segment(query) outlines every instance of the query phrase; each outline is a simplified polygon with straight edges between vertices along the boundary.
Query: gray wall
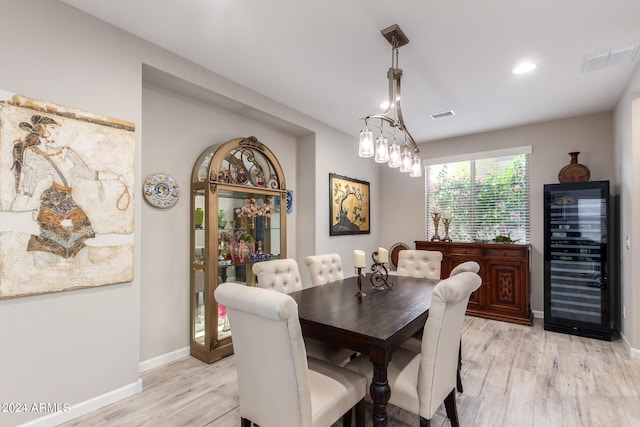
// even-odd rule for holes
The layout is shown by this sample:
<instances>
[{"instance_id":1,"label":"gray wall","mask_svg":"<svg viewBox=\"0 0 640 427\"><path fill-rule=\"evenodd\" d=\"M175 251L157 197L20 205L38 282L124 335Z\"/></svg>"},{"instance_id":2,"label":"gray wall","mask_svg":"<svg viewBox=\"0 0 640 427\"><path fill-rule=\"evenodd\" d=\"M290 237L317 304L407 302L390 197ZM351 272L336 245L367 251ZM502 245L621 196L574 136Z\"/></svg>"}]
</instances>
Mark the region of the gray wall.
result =
<instances>
[{"instance_id":1,"label":"gray wall","mask_svg":"<svg viewBox=\"0 0 640 427\"><path fill-rule=\"evenodd\" d=\"M272 150L279 160L284 171L287 187L296 193L296 162L297 142L295 136L212 105L192 99L151 84L143 83L142 110L142 122L144 130L142 157L142 177L161 172L169 174L181 185L181 196L177 204L169 209L157 209L146 203L140 203L144 225L142 229L141 294L141 347L140 360L144 361L189 346L189 314L190 246L189 223L191 215L190 200L190 181L195 160L209 146L238 137L255 135ZM295 233L288 233L287 245L289 254L296 254ZM296 229L296 212L287 215L288 225L292 230Z\"/></svg>"},{"instance_id":2,"label":"gray wall","mask_svg":"<svg viewBox=\"0 0 640 427\"><path fill-rule=\"evenodd\" d=\"M0 402L67 403L73 406L71 412L55 414L41 425L52 425L140 391L140 363L185 353L188 342L188 313L186 293L189 286L188 263L189 178L195 157L207 146L238 136L255 134L281 157L289 188L294 189L294 214L289 216L288 241L290 256L298 258L321 251L336 250L346 257L356 246L369 250L377 245L375 234L354 239L342 238L335 246L326 233L327 209L327 184L329 171L358 177L377 184L377 169L358 158L354 150L343 150L355 144L355 139L211 72L105 24L57 1L37 0L22 2L0 0L5 35L20 35L0 39L4 65L0 72L0 89L136 123L135 235L135 270L133 282L129 283L0 301L0 357ZM150 208L141 197L141 183L148 173L167 172L176 178L182 190L181 201L165 212ZM44 416L40 413L0 415L0 426L12 426ZM317 185L323 187L318 206L297 210L296 195L302 200L315 199ZM305 252L297 253L298 229L309 237L302 241ZM166 92L159 82L184 91L179 97ZM295 144L299 139L307 144L299 155ZM299 170L304 174L303 187L296 188ZM10 231L12 224L3 222L0 227ZM151 74L154 84L143 83ZM342 152L338 160L330 153ZM152 108L155 102L164 109Z\"/></svg>"},{"instance_id":3,"label":"gray wall","mask_svg":"<svg viewBox=\"0 0 640 427\"><path fill-rule=\"evenodd\" d=\"M78 403L125 387L129 393L139 390L140 316L140 268L135 268L133 282L102 287L0 301L0 402L53 403ZM3 17L3 36L0 40L0 49L3 53L3 65L0 69L0 84L3 90L133 122L139 130L141 97L140 85L141 69L136 52L142 44L57 2L45 1L16 2L2 0L0 4ZM45 415L39 413L13 414L1 413L0 425L12 425ZM140 233L134 235L136 266L140 263ZM140 133L136 132L136 159L140 158ZM135 223L140 225L140 211L136 208ZM136 183L135 194L139 194L140 184ZM10 228L11 224L4 223L1 228Z\"/></svg>"},{"instance_id":4,"label":"gray wall","mask_svg":"<svg viewBox=\"0 0 640 427\"><path fill-rule=\"evenodd\" d=\"M640 168L640 68L637 68L632 79L615 108L614 121L616 173L621 206L620 255L622 291L622 303L626 310L626 316L622 318L623 338L631 347L635 357L640 358L640 268L636 249L640 241L640 223L634 215L640 212L640 172ZM631 246L628 250L625 243L627 236L630 240Z\"/></svg>"}]
</instances>

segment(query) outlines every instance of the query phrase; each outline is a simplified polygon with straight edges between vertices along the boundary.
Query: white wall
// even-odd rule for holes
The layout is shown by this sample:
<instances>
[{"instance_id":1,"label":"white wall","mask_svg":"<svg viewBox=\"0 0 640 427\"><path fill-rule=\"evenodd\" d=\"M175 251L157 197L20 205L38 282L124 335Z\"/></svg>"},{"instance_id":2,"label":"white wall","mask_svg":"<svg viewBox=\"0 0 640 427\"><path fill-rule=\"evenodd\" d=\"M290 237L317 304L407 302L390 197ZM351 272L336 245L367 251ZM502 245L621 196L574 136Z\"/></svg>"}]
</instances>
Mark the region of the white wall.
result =
<instances>
[{"instance_id":1,"label":"white wall","mask_svg":"<svg viewBox=\"0 0 640 427\"><path fill-rule=\"evenodd\" d=\"M517 146L533 146L530 158L530 202L532 255L531 260L531 310L544 311L543 295L543 184L558 182L558 171L570 161L569 152L580 151L579 162L588 166L591 172L591 180L611 180L611 191L615 190L615 176L612 149L612 113L603 113L553 121L426 143L419 145L422 159L437 158ZM397 242L404 242L413 247L413 241L425 239L424 214L424 179L413 179L387 167L383 173L382 185L383 219L385 224L395 223L396 227L383 227L381 242L388 247ZM455 228L455 217L451 225Z\"/></svg>"},{"instance_id":2,"label":"white wall","mask_svg":"<svg viewBox=\"0 0 640 427\"><path fill-rule=\"evenodd\" d=\"M640 270L636 248L640 241L640 225L634 214L640 213L640 174L634 171L640 170L640 113L640 68L638 68L617 105L614 114L615 119L614 126L615 141L614 150L616 162L616 171L621 207L620 253L621 263L622 302L626 309L626 318L622 317L622 329L623 337L631 348L634 355L640 359L640 291L638 287L640 280ZM630 238L631 248L626 250L625 243L626 236Z\"/></svg>"}]
</instances>

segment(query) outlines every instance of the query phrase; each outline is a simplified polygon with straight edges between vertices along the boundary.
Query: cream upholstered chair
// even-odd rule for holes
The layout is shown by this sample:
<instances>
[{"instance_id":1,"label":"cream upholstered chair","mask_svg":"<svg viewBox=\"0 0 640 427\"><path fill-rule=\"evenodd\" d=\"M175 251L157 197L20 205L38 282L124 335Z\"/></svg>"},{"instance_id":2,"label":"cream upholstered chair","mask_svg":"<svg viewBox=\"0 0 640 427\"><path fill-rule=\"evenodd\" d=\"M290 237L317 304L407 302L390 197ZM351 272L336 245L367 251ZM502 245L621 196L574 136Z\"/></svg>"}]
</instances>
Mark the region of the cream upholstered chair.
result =
<instances>
[{"instance_id":1,"label":"cream upholstered chair","mask_svg":"<svg viewBox=\"0 0 640 427\"><path fill-rule=\"evenodd\" d=\"M403 250L398 253L398 258L397 275L422 278L435 279L440 279L441 269L441 265L443 257L442 253L438 251L416 250Z\"/></svg>"},{"instance_id":2,"label":"cream upholstered chair","mask_svg":"<svg viewBox=\"0 0 640 427\"><path fill-rule=\"evenodd\" d=\"M398 252L398 263L396 275L430 279L440 279L441 273L441 266L443 257L442 253L438 251L416 250L407 249ZM422 331L421 330L402 344L403 347L413 351L420 351Z\"/></svg>"},{"instance_id":3,"label":"cream upholstered chair","mask_svg":"<svg viewBox=\"0 0 640 427\"><path fill-rule=\"evenodd\" d=\"M276 291L282 293L289 293L301 290L303 289L297 262L293 259L280 259L255 263L252 268L253 273L257 276L257 287ZM307 354L311 357L330 362L339 365L344 365L351 357L355 351L350 350L328 343L309 338L305 338L306 348Z\"/></svg>"},{"instance_id":4,"label":"cream upholstered chair","mask_svg":"<svg viewBox=\"0 0 640 427\"><path fill-rule=\"evenodd\" d=\"M452 269L449 276L453 276L462 272L467 271L471 272L478 273L480 269L480 267L478 263L474 261L467 261L460 264L459 264Z\"/></svg>"},{"instance_id":5,"label":"cream upholstered chair","mask_svg":"<svg viewBox=\"0 0 640 427\"><path fill-rule=\"evenodd\" d=\"M401 348L394 351L392 359L388 366L388 379L391 390L389 403L420 416L420 423L422 427L430 425L430 420L444 400L447 415L454 427L459 425L455 397L457 358L464 318L470 294L478 288L482 281L478 274L470 272L464 272L439 282L434 289L428 318L425 324L420 354ZM347 368L366 375L370 383L372 376L372 366L367 356L360 356L348 364Z\"/></svg>"},{"instance_id":6,"label":"cream upholstered chair","mask_svg":"<svg viewBox=\"0 0 640 427\"><path fill-rule=\"evenodd\" d=\"M302 283L297 262L293 259L278 259L274 260L254 263L252 270L257 279L257 286L263 288L277 291L283 293L290 293L304 289Z\"/></svg>"},{"instance_id":7,"label":"cream upholstered chair","mask_svg":"<svg viewBox=\"0 0 640 427\"><path fill-rule=\"evenodd\" d=\"M328 363L312 359L307 359L299 321L297 304L289 295L234 283L222 283L214 292L217 302L225 305L229 316L236 362L242 426L249 426L253 423L263 427L301 426L308 427L314 426L325 427L332 425L344 415L343 423L350 425L351 409L356 406L356 425L364 426L364 397L366 393L366 378L362 375Z\"/></svg>"},{"instance_id":8,"label":"cream upholstered chair","mask_svg":"<svg viewBox=\"0 0 640 427\"><path fill-rule=\"evenodd\" d=\"M476 273L478 273L480 269L480 265L474 261L467 261L457 265L452 269L450 273L450 277L466 271ZM462 359L461 352L462 344L460 343L459 351L458 364L457 387L458 392L463 393L463 387L460 373L461 369Z\"/></svg>"},{"instance_id":9,"label":"cream upholstered chair","mask_svg":"<svg viewBox=\"0 0 640 427\"><path fill-rule=\"evenodd\" d=\"M450 273L450 277L466 271L475 273L479 272L480 267L478 263L474 261L466 261L453 268ZM421 347L421 338L414 336L405 341L402 345L403 348L416 352L419 352ZM463 393L463 387L460 373L462 356L461 355L461 342L459 348L457 381L457 391Z\"/></svg>"},{"instance_id":10,"label":"cream upholstered chair","mask_svg":"<svg viewBox=\"0 0 640 427\"><path fill-rule=\"evenodd\" d=\"M312 255L305 258L305 263L310 271L312 285L316 286L339 280L344 278L344 272L342 266L340 255L336 253L330 253L328 254Z\"/></svg>"}]
</instances>

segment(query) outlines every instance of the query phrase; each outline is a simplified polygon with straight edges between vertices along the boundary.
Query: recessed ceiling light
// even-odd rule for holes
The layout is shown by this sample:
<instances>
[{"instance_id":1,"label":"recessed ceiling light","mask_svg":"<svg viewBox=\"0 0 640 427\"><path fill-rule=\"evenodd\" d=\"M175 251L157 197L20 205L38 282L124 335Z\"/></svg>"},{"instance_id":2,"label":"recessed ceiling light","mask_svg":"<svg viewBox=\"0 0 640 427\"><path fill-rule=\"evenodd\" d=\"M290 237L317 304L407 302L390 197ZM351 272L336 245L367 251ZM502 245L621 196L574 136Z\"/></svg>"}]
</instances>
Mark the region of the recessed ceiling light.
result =
<instances>
[{"instance_id":1,"label":"recessed ceiling light","mask_svg":"<svg viewBox=\"0 0 640 427\"><path fill-rule=\"evenodd\" d=\"M527 73L535 69L536 68L536 64L529 62L523 62L519 64L512 70L513 75L514 74L522 74Z\"/></svg>"}]
</instances>

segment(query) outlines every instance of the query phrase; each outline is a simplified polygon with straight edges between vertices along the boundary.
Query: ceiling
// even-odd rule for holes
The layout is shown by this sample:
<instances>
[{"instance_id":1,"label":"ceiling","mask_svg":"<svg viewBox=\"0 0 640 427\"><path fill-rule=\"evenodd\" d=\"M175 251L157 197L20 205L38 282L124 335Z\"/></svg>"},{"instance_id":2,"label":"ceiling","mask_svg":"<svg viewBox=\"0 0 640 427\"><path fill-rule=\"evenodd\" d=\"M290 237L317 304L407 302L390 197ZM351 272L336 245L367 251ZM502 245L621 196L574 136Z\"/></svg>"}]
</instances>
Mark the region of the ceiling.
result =
<instances>
[{"instance_id":1,"label":"ceiling","mask_svg":"<svg viewBox=\"0 0 640 427\"><path fill-rule=\"evenodd\" d=\"M555 119L611 110L621 95L639 61L640 53L630 62L588 72L581 72L585 56L640 43L640 0L492 0L472 1L396 0L334 0L312 1L289 0L62 0L68 4L192 61L234 81L354 136L363 126L362 117L380 112L380 104L387 96L387 70L391 64L391 47L379 31L396 23L411 41L399 51L399 65L404 71L402 82L402 107L406 125L417 142L422 142ZM531 74L515 75L510 72L517 63L525 58L538 66ZM434 120L429 115L453 109L455 116Z\"/></svg>"}]
</instances>

